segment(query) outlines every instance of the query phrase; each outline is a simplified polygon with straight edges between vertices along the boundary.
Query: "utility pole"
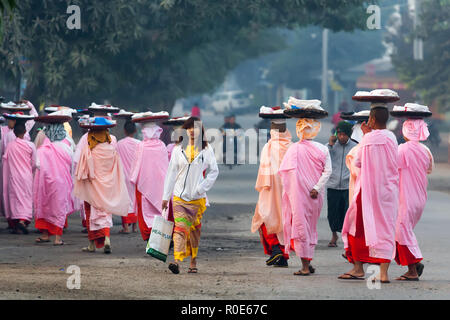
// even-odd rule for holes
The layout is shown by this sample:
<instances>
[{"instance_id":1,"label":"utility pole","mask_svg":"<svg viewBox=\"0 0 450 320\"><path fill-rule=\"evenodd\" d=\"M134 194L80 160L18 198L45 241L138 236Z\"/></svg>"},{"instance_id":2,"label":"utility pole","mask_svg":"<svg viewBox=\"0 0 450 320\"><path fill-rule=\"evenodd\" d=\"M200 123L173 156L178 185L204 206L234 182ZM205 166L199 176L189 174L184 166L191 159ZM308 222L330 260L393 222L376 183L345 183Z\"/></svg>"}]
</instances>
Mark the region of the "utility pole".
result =
<instances>
[{"instance_id":1,"label":"utility pole","mask_svg":"<svg viewBox=\"0 0 450 320\"><path fill-rule=\"evenodd\" d=\"M413 5L413 16L414 30L416 33L420 25L420 7L421 3L419 2L422 0L413 0L412 4L410 1L410 6ZM416 36L414 39L413 46L413 54L414 60L423 60L423 40L421 39Z\"/></svg>"},{"instance_id":2,"label":"utility pole","mask_svg":"<svg viewBox=\"0 0 450 320\"><path fill-rule=\"evenodd\" d=\"M328 102L328 29L324 28L322 34L322 76L321 97L322 103L325 107L326 106Z\"/></svg>"}]
</instances>

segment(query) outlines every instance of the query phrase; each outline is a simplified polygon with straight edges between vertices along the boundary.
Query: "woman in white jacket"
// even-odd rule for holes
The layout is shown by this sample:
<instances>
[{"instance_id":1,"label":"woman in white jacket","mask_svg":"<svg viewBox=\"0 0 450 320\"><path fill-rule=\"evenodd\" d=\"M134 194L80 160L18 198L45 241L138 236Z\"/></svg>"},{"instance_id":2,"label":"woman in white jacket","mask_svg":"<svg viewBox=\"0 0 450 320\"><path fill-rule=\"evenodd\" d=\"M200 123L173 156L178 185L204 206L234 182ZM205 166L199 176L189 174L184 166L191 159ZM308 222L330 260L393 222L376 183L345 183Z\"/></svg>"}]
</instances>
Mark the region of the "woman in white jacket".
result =
<instances>
[{"instance_id":1,"label":"woman in white jacket","mask_svg":"<svg viewBox=\"0 0 450 320\"><path fill-rule=\"evenodd\" d=\"M204 129L201 122L198 118L192 117L185 122L182 128L187 131L187 139L180 138L180 142L174 147L165 180L162 208L167 209L169 201L173 196L173 207L175 224L173 236L174 246L174 255L175 263L169 263L169 269L175 274L179 274L179 265L181 261L190 256L191 260L190 267L187 273L197 273L196 261L201 231L201 222L203 214L206 209L206 192L211 189L219 173L213 149L207 142Z\"/></svg>"}]
</instances>

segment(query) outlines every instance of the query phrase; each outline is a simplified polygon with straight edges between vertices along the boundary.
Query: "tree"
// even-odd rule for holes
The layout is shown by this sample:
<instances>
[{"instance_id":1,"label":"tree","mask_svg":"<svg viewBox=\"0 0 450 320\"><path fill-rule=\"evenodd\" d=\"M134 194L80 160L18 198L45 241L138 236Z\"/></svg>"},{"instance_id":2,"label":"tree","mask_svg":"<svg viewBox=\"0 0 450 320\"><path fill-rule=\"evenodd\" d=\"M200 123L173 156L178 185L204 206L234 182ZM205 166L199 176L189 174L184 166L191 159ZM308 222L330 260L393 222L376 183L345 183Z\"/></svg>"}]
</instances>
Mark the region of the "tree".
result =
<instances>
[{"instance_id":1,"label":"tree","mask_svg":"<svg viewBox=\"0 0 450 320\"><path fill-rule=\"evenodd\" d=\"M395 46L395 50L392 56L392 60L400 79L408 84L410 88L416 90L419 94L423 102L430 105L436 103L440 112L450 111L450 40L449 36L450 32L450 0L427 0L422 2L422 12L420 15L420 27L414 32L413 22L406 9L402 13L402 23L399 29L391 33L388 40ZM413 53L413 40L416 36L422 38L424 42L424 60L414 60Z\"/></svg>"},{"instance_id":2,"label":"tree","mask_svg":"<svg viewBox=\"0 0 450 320\"><path fill-rule=\"evenodd\" d=\"M94 1L84 0L44 1L23 0L18 5L13 21L5 23L5 35L0 51L0 68L7 70L5 78L15 83L18 74L24 72L29 84L25 94L28 99L72 105L84 105L94 101L107 100L116 105L144 109L152 106L154 110L163 108L170 109L177 98L189 95L211 91L222 82L227 72L243 60L269 51L278 50L271 42L271 28L319 25L335 30L351 30L364 27L366 15L363 0L341 0L331 1L297 0L286 1L260 0L245 1L237 0L218 1L202 0L127 0ZM66 26L68 4L81 7L81 30L69 30ZM26 70L21 66L10 62L22 55L30 61L30 66ZM263 36L267 41L260 41Z\"/></svg>"},{"instance_id":3,"label":"tree","mask_svg":"<svg viewBox=\"0 0 450 320\"><path fill-rule=\"evenodd\" d=\"M4 17L4 14L7 13L9 14L14 8L16 5L16 1L14 0L0 0L0 41L1 43L2 36L3 26L2 22Z\"/></svg>"}]
</instances>

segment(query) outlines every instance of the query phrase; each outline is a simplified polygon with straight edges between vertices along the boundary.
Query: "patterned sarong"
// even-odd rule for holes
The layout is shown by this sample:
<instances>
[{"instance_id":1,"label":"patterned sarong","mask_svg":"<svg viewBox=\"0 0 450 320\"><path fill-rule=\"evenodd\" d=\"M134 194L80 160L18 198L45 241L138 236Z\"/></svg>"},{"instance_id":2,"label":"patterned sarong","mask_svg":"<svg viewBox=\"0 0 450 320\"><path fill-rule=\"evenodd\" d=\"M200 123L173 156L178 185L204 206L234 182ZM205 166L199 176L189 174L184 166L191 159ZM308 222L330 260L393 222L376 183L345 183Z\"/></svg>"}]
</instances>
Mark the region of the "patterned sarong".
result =
<instances>
[{"instance_id":1,"label":"patterned sarong","mask_svg":"<svg viewBox=\"0 0 450 320\"><path fill-rule=\"evenodd\" d=\"M206 209L206 199L204 198L197 200L187 202L178 197L174 197L173 202L173 207L175 224L173 236L174 246L174 259L182 261L187 257L192 256L192 260L197 257L199 243L201 231L201 222L203 214Z\"/></svg>"}]
</instances>

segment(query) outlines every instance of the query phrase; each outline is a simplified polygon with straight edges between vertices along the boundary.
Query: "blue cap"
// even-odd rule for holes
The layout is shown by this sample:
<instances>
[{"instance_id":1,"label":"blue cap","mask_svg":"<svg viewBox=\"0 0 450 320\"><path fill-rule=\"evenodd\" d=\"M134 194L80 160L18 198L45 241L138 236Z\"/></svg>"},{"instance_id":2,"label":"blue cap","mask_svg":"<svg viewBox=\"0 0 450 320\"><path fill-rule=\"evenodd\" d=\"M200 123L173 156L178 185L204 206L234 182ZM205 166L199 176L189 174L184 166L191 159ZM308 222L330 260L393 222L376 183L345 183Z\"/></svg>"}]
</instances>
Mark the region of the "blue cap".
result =
<instances>
[{"instance_id":1,"label":"blue cap","mask_svg":"<svg viewBox=\"0 0 450 320\"><path fill-rule=\"evenodd\" d=\"M114 123L109 120L105 118L101 117L95 117L95 119L93 125L111 125Z\"/></svg>"}]
</instances>

